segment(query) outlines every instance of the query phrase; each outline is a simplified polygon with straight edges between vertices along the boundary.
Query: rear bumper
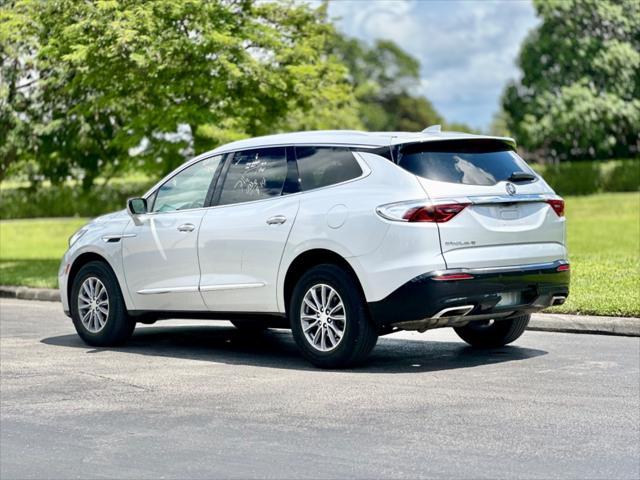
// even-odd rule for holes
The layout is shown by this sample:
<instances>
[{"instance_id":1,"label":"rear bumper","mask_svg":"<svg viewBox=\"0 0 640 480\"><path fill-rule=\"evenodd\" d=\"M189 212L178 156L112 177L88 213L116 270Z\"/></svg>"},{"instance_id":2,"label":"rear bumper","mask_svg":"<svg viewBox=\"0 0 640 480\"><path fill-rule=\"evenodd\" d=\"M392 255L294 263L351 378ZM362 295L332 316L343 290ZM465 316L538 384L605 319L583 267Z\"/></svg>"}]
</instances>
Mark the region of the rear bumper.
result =
<instances>
[{"instance_id":1,"label":"rear bumper","mask_svg":"<svg viewBox=\"0 0 640 480\"><path fill-rule=\"evenodd\" d=\"M412 279L382 300L369 303L370 312L375 322L380 326L396 325L402 327L421 329L420 322L430 319L427 327L452 325L464 318L464 323L474 319L493 318L507 318L538 311L555 304L562 303L569 293L570 274L568 270L558 271L558 267L569 264L565 261L558 261L550 263L479 269L458 269L426 273ZM464 273L473 278L442 281L434 278L453 273ZM517 293L520 298L514 303L505 303L502 297L503 293ZM458 310L454 307L465 307Z\"/></svg>"}]
</instances>

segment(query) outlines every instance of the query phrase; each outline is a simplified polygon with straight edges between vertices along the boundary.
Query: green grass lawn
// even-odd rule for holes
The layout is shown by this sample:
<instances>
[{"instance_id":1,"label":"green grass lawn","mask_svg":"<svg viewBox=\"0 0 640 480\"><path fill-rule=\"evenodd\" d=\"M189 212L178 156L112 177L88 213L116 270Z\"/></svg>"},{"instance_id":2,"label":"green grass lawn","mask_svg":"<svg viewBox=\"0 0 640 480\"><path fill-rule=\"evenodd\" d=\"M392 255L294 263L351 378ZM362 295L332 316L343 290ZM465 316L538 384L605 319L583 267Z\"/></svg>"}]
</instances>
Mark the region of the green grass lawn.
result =
<instances>
[{"instance_id":1,"label":"green grass lawn","mask_svg":"<svg viewBox=\"0 0 640 480\"><path fill-rule=\"evenodd\" d=\"M565 305L549 310L556 312L603 315L640 316L640 193L610 193L579 197L566 197L566 214L568 222L568 232L569 256L571 264L571 283L569 299Z\"/></svg>"},{"instance_id":2,"label":"green grass lawn","mask_svg":"<svg viewBox=\"0 0 640 480\"><path fill-rule=\"evenodd\" d=\"M31 219L0 221L0 285L20 285L38 287L57 287L57 273L61 258L67 247L69 237L83 225L87 223L87 219L71 218L53 218L49 219Z\"/></svg>"},{"instance_id":3,"label":"green grass lawn","mask_svg":"<svg viewBox=\"0 0 640 480\"><path fill-rule=\"evenodd\" d=\"M551 310L559 312L606 315L640 316L640 193L621 193L617 194L601 194L583 197L567 197L568 237L572 270L571 294L567 303ZM46 287L55 287L59 261L67 245L67 238L87 220L74 218L70 219L39 219L0 221L0 284Z\"/></svg>"}]
</instances>

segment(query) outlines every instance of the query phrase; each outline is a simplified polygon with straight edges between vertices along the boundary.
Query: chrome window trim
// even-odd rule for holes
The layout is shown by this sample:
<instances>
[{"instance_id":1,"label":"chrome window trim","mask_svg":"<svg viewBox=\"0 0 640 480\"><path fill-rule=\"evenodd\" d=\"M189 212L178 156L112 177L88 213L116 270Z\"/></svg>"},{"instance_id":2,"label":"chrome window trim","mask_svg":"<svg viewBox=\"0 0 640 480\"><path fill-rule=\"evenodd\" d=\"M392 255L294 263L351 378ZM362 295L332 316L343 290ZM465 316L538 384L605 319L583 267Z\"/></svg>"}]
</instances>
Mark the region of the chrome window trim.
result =
<instances>
[{"instance_id":1,"label":"chrome window trim","mask_svg":"<svg viewBox=\"0 0 640 480\"><path fill-rule=\"evenodd\" d=\"M351 152L358 163L362 170L362 174L358 177L334 184L310 190L295 192L277 196L255 200L237 203L220 205L215 204L210 206L191 209L186 209L167 212L150 212L143 215L150 216L165 214L172 214L186 212L192 212L200 210L204 210L231 207L241 205L247 205L256 204L262 202L273 201L285 197L289 198L298 195L305 194L309 194L327 189L345 185L354 182L359 181L367 177L371 174L372 170L366 162L359 154L361 152ZM259 149L263 147L255 147ZM240 151L246 151L244 150L237 150ZM309 146L315 145L310 144ZM252 150L253 148L247 150Z\"/></svg>"},{"instance_id":2,"label":"chrome window trim","mask_svg":"<svg viewBox=\"0 0 640 480\"><path fill-rule=\"evenodd\" d=\"M230 150L220 151L215 153L207 152L189 160L175 170L164 177L151 187L142 197L147 199L162 185L185 169L194 164L199 162L219 155L223 156L243 151L275 147L311 147L315 146L326 147L361 148L366 148L375 149L381 147L378 145L360 145L348 143L344 144L338 143L290 143L272 144L247 148L241 148ZM359 152L351 151L361 167L364 165L370 174L371 170L363 159L358 154ZM354 179L347 180L347 181L319 188L314 190L331 187L366 177L363 167L363 175ZM152 212L155 213L169 213L167 212ZM186 209L179 211L188 211ZM286 195L293 195L294 193Z\"/></svg>"},{"instance_id":3,"label":"chrome window trim","mask_svg":"<svg viewBox=\"0 0 640 480\"><path fill-rule=\"evenodd\" d=\"M318 142L306 142L298 143L287 142L283 143L278 143L232 149L230 150L225 150L218 153L229 154L241 151L251 150L264 148L281 147L331 147L354 148L367 148L374 149L384 147L384 145L361 144L330 142L326 143Z\"/></svg>"}]
</instances>

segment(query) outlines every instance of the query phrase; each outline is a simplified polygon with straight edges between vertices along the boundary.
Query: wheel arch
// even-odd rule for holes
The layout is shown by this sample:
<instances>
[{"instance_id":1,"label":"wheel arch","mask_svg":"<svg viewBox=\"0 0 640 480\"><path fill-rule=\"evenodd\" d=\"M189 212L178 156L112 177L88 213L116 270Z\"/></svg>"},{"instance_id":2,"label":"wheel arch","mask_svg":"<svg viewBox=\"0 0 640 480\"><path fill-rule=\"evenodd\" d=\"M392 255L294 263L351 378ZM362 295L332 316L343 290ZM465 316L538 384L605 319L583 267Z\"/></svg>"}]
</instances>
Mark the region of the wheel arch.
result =
<instances>
[{"instance_id":1,"label":"wheel arch","mask_svg":"<svg viewBox=\"0 0 640 480\"><path fill-rule=\"evenodd\" d=\"M125 288L120 284L120 280L113 267L107 259L102 255L92 251L81 253L72 263L69 272L66 287L67 298L70 299L74 280L82 267L87 264L94 261L99 261L103 263L111 270L119 284L121 292L125 292ZM126 303L126 297L125 299L125 305Z\"/></svg>"},{"instance_id":2,"label":"wheel arch","mask_svg":"<svg viewBox=\"0 0 640 480\"><path fill-rule=\"evenodd\" d=\"M316 248L300 253L289 265L285 275L283 287L283 295L285 310L288 312L290 302L294 287L303 274L311 268L317 265L326 264L333 264L343 268L352 275L356 282L361 293L364 295L363 287L356 272L350 263L341 255L331 250L323 248Z\"/></svg>"}]
</instances>

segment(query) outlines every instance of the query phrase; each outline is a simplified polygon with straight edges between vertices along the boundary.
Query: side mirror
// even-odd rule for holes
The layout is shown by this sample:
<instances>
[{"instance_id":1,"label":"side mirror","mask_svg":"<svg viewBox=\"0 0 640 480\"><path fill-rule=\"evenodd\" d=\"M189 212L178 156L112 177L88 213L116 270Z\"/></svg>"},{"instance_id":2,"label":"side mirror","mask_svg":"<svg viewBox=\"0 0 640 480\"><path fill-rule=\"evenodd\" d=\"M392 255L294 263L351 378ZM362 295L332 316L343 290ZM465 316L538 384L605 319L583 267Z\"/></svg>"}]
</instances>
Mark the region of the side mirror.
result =
<instances>
[{"instance_id":1,"label":"side mirror","mask_svg":"<svg viewBox=\"0 0 640 480\"><path fill-rule=\"evenodd\" d=\"M147 213L147 202L145 198L132 198L127 200L127 209L130 215L134 216L135 215L139 215Z\"/></svg>"}]
</instances>

